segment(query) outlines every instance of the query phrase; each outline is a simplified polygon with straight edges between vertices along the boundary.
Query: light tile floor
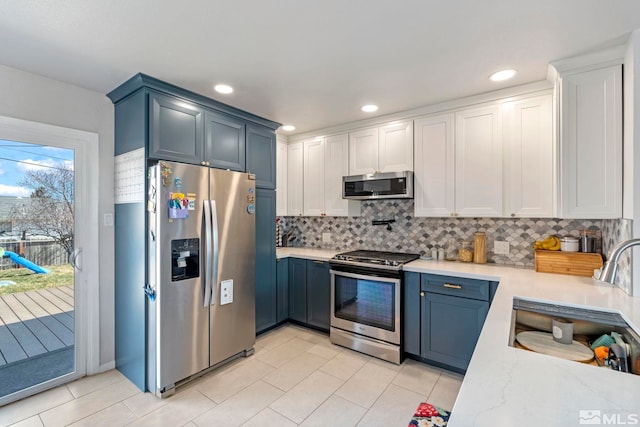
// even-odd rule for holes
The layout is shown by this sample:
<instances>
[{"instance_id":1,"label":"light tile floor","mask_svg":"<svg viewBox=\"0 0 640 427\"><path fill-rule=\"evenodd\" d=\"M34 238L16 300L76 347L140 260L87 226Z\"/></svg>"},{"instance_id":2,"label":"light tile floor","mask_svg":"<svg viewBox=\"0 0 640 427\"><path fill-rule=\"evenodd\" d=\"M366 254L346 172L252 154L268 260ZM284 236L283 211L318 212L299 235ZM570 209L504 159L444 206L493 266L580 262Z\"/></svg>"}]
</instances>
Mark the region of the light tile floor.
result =
<instances>
[{"instance_id":1,"label":"light tile floor","mask_svg":"<svg viewBox=\"0 0 640 427\"><path fill-rule=\"evenodd\" d=\"M259 426L263 427L362 426L406 426L418 404L427 401L448 410L453 407L463 376L409 360L398 366L331 344L327 336L301 327L286 325L259 337L256 343L254 356L238 359L178 389L174 396L161 400L148 393L142 393L116 370L78 380L0 408L0 426L139 426Z\"/></svg>"}]
</instances>

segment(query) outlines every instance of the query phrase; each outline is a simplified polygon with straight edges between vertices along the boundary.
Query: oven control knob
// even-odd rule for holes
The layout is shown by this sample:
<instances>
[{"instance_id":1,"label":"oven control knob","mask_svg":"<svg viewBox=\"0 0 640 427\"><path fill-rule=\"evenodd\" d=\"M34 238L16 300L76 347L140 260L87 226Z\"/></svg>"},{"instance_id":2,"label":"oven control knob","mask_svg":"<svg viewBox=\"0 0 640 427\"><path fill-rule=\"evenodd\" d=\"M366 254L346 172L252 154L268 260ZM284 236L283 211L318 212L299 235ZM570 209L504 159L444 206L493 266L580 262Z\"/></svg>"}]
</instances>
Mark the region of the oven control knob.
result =
<instances>
[{"instance_id":1,"label":"oven control knob","mask_svg":"<svg viewBox=\"0 0 640 427\"><path fill-rule=\"evenodd\" d=\"M399 262L397 261L393 261L391 264L392 266L397 267L399 264Z\"/></svg>"}]
</instances>

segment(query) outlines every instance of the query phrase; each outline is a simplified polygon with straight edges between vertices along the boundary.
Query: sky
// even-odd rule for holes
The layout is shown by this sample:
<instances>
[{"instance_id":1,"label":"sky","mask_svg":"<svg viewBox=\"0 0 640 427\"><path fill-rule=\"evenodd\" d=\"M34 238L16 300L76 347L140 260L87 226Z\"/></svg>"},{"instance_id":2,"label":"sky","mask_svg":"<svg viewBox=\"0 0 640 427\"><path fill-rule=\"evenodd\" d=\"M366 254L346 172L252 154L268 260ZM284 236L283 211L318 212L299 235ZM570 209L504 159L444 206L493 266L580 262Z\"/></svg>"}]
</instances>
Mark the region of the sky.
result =
<instances>
[{"instance_id":1,"label":"sky","mask_svg":"<svg viewBox=\"0 0 640 427\"><path fill-rule=\"evenodd\" d=\"M24 173L29 170L54 168L56 167L65 166L73 168L73 150L47 146L26 143L2 140L0 138L0 196L28 197L32 194L33 188L21 186L18 184L24 177Z\"/></svg>"}]
</instances>

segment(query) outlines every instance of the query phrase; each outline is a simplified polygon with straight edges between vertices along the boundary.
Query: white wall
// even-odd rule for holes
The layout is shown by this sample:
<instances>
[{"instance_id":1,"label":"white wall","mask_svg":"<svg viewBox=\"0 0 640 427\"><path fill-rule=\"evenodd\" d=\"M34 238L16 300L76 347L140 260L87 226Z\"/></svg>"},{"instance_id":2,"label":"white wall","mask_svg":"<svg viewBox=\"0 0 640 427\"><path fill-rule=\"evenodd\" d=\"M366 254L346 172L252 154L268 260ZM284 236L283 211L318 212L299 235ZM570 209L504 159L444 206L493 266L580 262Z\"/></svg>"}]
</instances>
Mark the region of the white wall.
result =
<instances>
[{"instance_id":1,"label":"white wall","mask_svg":"<svg viewBox=\"0 0 640 427\"><path fill-rule=\"evenodd\" d=\"M95 167L99 168L99 187L95 189L99 196L98 204L100 229L98 237L99 251L100 326L100 365L105 368L114 366L114 244L113 227L105 227L102 220L104 213L113 213L113 164L114 142L114 113L112 103L105 95L61 82L0 65L0 115L37 122L94 132L99 135L99 151L95 157Z\"/></svg>"},{"instance_id":2,"label":"white wall","mask_svg":"<svg viewBox=\"0 0 640 427\"><path fill-rule=\"evenodd\" d=\"M636 30L630 35L624 62L623 83L624 116L623 143L623 168L624 172L623 185L623 218L633 219L633 238L640 238L640 95L640 30ZM635 247L633 251L632 266L632 295L640 297L640 247Z\"/></svg>"}]
</instances>

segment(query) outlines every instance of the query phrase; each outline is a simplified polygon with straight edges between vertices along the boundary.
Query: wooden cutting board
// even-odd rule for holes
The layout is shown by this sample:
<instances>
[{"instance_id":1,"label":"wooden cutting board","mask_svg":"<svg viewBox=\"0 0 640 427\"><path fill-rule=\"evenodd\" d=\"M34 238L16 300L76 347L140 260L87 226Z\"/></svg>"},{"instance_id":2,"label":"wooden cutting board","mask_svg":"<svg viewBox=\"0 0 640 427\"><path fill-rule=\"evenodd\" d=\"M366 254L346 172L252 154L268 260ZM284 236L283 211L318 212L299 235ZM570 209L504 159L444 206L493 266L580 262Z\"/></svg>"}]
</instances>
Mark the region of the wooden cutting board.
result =
<instances>
[{"instance_id":1,"label":"wooden cutting board","mask_svg":"<svg viewBox=\"0 0 640 427\"><path fill-rule=\"evenodd\" d=\"M517 334L516 339L521 345L529 350L552 356L585 363L591 361L594 357L593 351L588 347L574 340L571 344L565 344L559 343L553 340L552 334L544 332L532 331L525 331Z\"/></svg>"}]
</instances>

